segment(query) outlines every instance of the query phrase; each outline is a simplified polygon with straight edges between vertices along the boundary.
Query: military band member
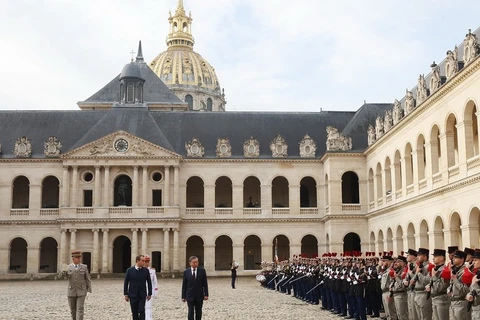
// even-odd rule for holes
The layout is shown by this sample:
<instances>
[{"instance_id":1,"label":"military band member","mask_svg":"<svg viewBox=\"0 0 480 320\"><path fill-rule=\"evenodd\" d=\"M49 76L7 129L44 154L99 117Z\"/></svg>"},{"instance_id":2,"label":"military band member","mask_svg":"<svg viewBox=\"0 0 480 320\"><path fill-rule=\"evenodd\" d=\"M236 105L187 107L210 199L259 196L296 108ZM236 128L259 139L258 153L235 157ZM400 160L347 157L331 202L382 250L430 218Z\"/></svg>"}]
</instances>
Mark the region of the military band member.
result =
<instances>
[{"instance_id":1,"label":"military band member","mask_svg":"<svg viewBox=\"0 0 480 320\"><path fill-rule=\"evenodd\" d=\"M64 266L58 276L61 279L66 276L69 282L68 287L67 294L72 320L84 320L84 304L87 292L91 293L92 292L90 275L88 271L88 267L80 262L82 254L81 251L71 251L72 263Z\"/></svg>"},{"instance_id":2,"label":"military band member","mask_svg":"<svg viewBox=\"0 0 480 320\"><path fill-rule=\"evenodd\" d=\"M402 256L398 256L395 263L395 267L388 272L393 282L390 288L391 296L393 296L396 312L397 310L397 319L402 320L408 320L408 314L407 289L403 281L406 277L407 273L406 267L407 261L406 257Z\"/></svg>"},{"instance_id":3,"label":"military band member","mask_svg":"<svg viewBox=\"0 0 480 320\"><path fill-rule=\"evenodd\" d=\"M431 273L431 279L430 284L426 287L426 291L430 292L430 296L432 301L432 310L434 319L448 319L449 315L450 301L447 296L447 290L450 284L451 273L449 268L447 268L445 264L446 256L446 251L442 249L434 249L433 258L435 266Z\"/></svg>"},{"instance_id":4,"label":"military band member","mask_svg":"<svg viewBox=\"0 0 480 320\"><path fill-rule=\"evenodd\" d=\"M476 276L472 279L472 283L470 287L470 293L466 296L467 301L471 304L471 312L472 320L480 320L480 288L479 281L480 259L480 251L478 250L474 252L474 269Z\"/></svg>"},{"instance_id":5,"label":"military band member","mask_svg":"<svg viewBox=\"0 0 480 320\"><path fill-rule=\"evenodd\" d=\"M394 300L390 296L390 287L392 283L391 277L389 276L389 272L393 261L393 257L389 256L382 256L381 273L381 282L382 298L385 311L387 319L393 320L397 320L396 311Z\"/></svg>"},{"instance_id":6,"label":"military band member","mask_svg":"<svg viewBox=\"0 0 480 320\"><path fill-rule=\"evenodd\" d=\"M151 320L153 319L152 312L152 304L154 299L158 294L159 293L158 288L158 283L155 268L150 267L150 263L151 259L149 255L145 255L144 260L145 260L144 267L148 269L149 270L152 286L152 299L146 301L145 308L145 319L147 320ZM148 290L148 286L146 283L147 288Z\"/></svg>"},{"instance_id":7,"label":"military band member","mask_svg":"<svg viewBox=\"0 0 480 320\"><path fill-rule=\"evenodd\" d=\"M416 269L416 265L418 253L415 249L408 249L407 254L407 276L405 280L404 279L404 284L407 288L407 294L408 310L409 320L418 320L418 315L415 306L415 296L414 285L410 286L410 281L414 278Z\"/></svg>"},{"instance_id":8,"label":"military band member","mask_svg":"<svg viewBox=\"0 0 480 320\"><path fill-rule=\"evenodd\" d=\"M416 311L419 319L424 320L428 320L432 319L432 303L430 299L427 299L427 292L425 288L430 282L430 273L434 266L434 265L429 263L429 250L425 248L419 248L417 252L418 252L417 261L417 267L415 276L413 280L414 281L415 299L414 297Z\"/></svg>"},{"instance_id":9,"label":"military band member","mask_svg":"<svg viewBox=\"0 0 480 320\"><path fill-rule=\"evenodd\" d=\"M447 290L447 293L451 301L450 310L450 320L465 320L470 319L470 312L466 310L468 303L465 296L469 293L469 288L473 277L469 277L466 273L471 271L464 267L465 260L467 255L462 251L457 250L454 254L453 264L451 268L451 276L450 285Z\"/></svg>"}]
</instances>

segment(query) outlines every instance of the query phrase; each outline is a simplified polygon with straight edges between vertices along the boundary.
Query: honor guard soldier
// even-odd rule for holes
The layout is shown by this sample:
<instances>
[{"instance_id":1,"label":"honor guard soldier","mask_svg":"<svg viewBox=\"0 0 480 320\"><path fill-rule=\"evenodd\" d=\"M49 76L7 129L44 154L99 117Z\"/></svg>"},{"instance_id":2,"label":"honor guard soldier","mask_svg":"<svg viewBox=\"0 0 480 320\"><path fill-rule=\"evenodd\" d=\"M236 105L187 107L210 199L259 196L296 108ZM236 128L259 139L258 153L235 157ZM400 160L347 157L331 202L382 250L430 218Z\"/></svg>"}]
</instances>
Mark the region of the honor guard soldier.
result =
<instances>
[{"instance_id":1,"label":"honor guard soldier","mask_svg":"<svg viewBox=\"0 0 480 320\"><path fill-rule=\"evenodd\" d=\"M437 319L448 319L449 315L450 301L447 296L447 290L450 283L451 273L449 268L445 265L446 259L446 251L442 249L434 249L433 258L435 266L430 275L431 278L430 283L426 288L427 292L430 292L430 297L432 301L432 307L433 317Z\"/></svg>"},{"instance_id":2,"label":"honor guard soldier","mask_svg":"<svg viewBox=\"0 0 480 320\"><path fill-rule=\"evenodd\" d=\"M449 266L453 265L453 261L454 257L453 258L454 253L458 250L458 246L449 246L448 249L448 259L447 266Z\"/></svg>"},{"instance_id":3,"label":"honor guard soldier","mask_svg":"<svg viewBox=\"0 0 480 320\"><path fill-rule=\"evenodd\" d=\"M144 267L148 269L150 273L150 275L152 286L152 298L155 298L158 294L158 283L155 268L150 267L150 263L151 259L149 255L145 255L144 259L145 261ZM145 320L151 320L153 319L152 312L152 303L154 299L151 299L146 301L145 310Z\"/></svg>"},{"instance_id":4,"label":"honor guard soldier","mask_svg":"<svg viewBox=\"0 0 480 320\"><path fill-rule=\"evenodd\" d=\"M389 276L389 272L393 261L393 257L389 256L382 256L381 273L381 283L382 297L384 308L387 318L393 320L397 320L395 307L394 300L390 296L390 287L392 283L391 277Z\"/></svg>"},{"instance_id":5,"label":"honor guard soldier","mask_svg":"<svg viewBox=\"0 0 480 320\"><path fill-rule=\"evenodd\" d=\"M476 250L474 253L474 273L477 275L472 279L472 283L470 287L470 292L466 298L468 302L471 307L471 312L472 320L480 320L480 288L479 284L480 274L480 251ZM467 308L468 310L468 305Z\"/></svg>"},{"instance_id":6,"label":"honor guard soldier","mask_svg":"<svg viewBox=\"0 0 480 320\"><path fill-rule=\"evenodd\" d=\"M407 273L406 267L407 261L406 257L402 256L398 256L395 263L395 267L389 271L389 275L392 279L392 284L390 287L390 297L393 297L394 302L398 320L408 320L408 314L407 289L403 281L406 277Z\"/></svg>"},{"instance_id":7,"label":"honor guard soldier","mask_svg":"<svg viewBox=\"0 0 480 320\"><path fill-rule=\"evenodd\" d=\"M82 254L81 251L71 251L72 263L68 265L64 265L58 276L60 279L67 277L69 282L67 292L68 301L71 313L72 320L84 320L84 304L87 292L92 293L90 274L89 274L87 265L80 263Z\"/></svg>"},{"instance_id":8,"label":"honor guard soldier","mask_svg":"<svg viewBox=\"0 0 480 320\"><path fill-rule=\"evenodd\" d=\"M430 299L427 299L427 292L425 288L430 282L430 273L434 266L434 265L429 263L429 250L425 248L418 248L417 266L414 281L415 299L414 297L416 311L418 316L420 320L428 320L432 319L432 304Z\"/></svg>"},{"instance_id":9,"label":"honor guard soldier","mask_svg":"<svg viewBox=\"0 0 480 320\"><path fill-rule=\"evenodd\" d=\"M416 267L416 262L418 254L417 250L412 249L408 249L407 254L407 276L404 283L407 288L407 296L409 320L418 320L418 315L415 306L415 296L414 285L410 285L410 283L413 279L415 275Z\"/></svg>"},{"instance_id":10,"label":"honor guard soldier","mask_svg":"<svg viewBox=\"0 0 480 320\"><path fill-rule=\"evenodd\" d=\"M470 286L473 279L473 274L468 269L464 267L465 260L467 256L465 252L457 250L454 254L453 264L451 268L451 276L450 285L447 290L447 294L451 300L450 311L450 320L465 320L470 319L470 313L467 309L468 301L467 303L466 297L470 290Z\"/></svg>"}]
</instances>

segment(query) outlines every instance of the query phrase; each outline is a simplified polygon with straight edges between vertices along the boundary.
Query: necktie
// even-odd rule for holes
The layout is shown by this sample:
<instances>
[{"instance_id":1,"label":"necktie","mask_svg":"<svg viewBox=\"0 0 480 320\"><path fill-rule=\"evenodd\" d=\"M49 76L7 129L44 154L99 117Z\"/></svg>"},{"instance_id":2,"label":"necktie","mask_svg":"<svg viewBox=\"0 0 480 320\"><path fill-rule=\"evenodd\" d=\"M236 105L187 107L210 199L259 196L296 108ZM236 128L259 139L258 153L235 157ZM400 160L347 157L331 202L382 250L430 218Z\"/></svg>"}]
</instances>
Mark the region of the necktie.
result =
<instances>
[{"instance_id":1,"label":"necktie","mask_svg":"<svg viewBox=\"0 0 480 320\"><path fill-rule=\"evenodd\" d=\"M193 269L193 280L196 280L195 271L195 269Z\"/></svg>"},{"instance_id":2,"label":"necktie","mask_svg":"<svg viewBox=\"0 0 480 320\"><path fill-rule=\"evenodd\" d=\"M79 265L75 264L75 268L78 268L78 266Z\"/></svg>"}]
</instances>

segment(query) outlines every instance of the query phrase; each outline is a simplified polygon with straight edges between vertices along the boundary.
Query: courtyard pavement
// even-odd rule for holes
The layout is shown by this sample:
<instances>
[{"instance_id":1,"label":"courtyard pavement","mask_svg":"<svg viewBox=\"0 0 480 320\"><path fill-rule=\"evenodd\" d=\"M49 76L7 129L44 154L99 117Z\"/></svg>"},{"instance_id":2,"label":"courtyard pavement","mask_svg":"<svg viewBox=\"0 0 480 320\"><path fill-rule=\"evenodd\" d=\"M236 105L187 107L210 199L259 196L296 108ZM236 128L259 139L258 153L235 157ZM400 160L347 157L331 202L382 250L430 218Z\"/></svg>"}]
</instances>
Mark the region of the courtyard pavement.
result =
<instances>
[{"instance_id":1,"label":"courtyard pavement","mask_svg":"<svg viewBox=\"0 0 480 320\"><path fill-rule=\"evenodd\" d=\"M246 319L264 320L271 319L320 319L342 319L328 312L322 311L318 305L311 305L290 296L262 288L254 278L242 277L238 279L237 289L230 288L230 278L209 278L209 300L204 303L203 311L204 315L203 319L217 319L221 320ZM67 280L39 280L37 281L0 281L0 320L59 319L70 319L66 294ZM92 279L92 285L93 293L87 296L85 311L85 320L116 320L131 319L129 304L123 300L123 279ZM154 313L154 319L187 319L187 306L181 300L181 279L159 279L159 285L160 295L154 301L153 309Z\"/></svg>"}]
</instances>

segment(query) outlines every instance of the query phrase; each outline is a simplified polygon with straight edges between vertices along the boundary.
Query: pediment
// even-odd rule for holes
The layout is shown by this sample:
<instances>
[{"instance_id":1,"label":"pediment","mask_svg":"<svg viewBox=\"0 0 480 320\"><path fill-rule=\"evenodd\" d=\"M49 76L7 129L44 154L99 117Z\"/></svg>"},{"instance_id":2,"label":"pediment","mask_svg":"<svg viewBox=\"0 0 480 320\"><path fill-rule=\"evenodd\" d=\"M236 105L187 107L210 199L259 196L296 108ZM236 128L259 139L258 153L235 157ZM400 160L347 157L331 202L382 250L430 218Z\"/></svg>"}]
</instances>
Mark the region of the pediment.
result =
<instances>
[{"instance_id":1,"label":"pediment","mask_svg":"<svg viewBox=\"0 0 480 320\"><path fill-rule=\"evenodd\" d=\"M62 156L64 158L130 158L141 158L145 157L152 158L181 158L181 155L128 133L124 131L118 131L116 132L87 144L69 151Z\"/></svg>"}]
</instances>

